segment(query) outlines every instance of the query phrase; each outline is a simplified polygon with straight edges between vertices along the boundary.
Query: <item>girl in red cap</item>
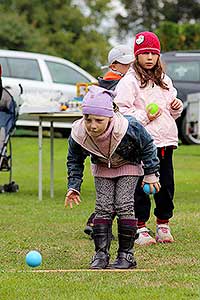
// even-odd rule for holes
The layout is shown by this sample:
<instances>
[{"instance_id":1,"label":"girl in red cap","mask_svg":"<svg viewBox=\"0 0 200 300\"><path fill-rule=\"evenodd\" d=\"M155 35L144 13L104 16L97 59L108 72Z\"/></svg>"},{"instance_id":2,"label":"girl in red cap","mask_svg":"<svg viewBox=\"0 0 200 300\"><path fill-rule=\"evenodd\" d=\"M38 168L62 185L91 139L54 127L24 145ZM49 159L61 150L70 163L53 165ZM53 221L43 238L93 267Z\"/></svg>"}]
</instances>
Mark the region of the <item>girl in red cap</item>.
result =
<instances>
[{"instance_id":1,"label":"girl in red cap","mask_svg":"<svg viewBox=\"0 0 200 300\"><path fill-rule=\"evenodd\" d=\"M115 269L127 269L136 267L136 262L133 255L133 249L137 228L137 222L134 211L134 191L139 177L144 173L143 183L147 182L158 191L160 187L159 182L159 178L155 175L159 169L159 162L156 152L156 147L153 143L153 139L141 124L133 117L124 117L118 112L115 113L113 109L113 92L96 86L91 86L82 103L83 118L77 121L73 125L71 135L69 139L69 144L67 165L68 171L68 189L65 200L65 205L72 208L73 204L80 204L80 190L83 176L84 162L87 156L90 156L92 163L92 171L95 179L96 199L95 215L93 231L95 248L96 252L92 260L91 265L91 269L103 269L107 267L109 263L109 251L112 234L112 223L113 209L118 217L118 229L119 245L117 257L111 267Z\"/></svg>"},{"instance_id":2,"label":"girl in red cap","mask_svg":"<svg viewBox=\"0 0 200 300\"><path fill-rule=\"evenodd\" d=\"M135 40L134 49L135 61L126 74L120 81L115 90L117 94L115 101L122 113L128 115L134 115L145 127L152 136L157 147L157 151L160 162L160 176L161 188L160 192L154 195L155 202L156 206L154 212L157 220L156 233L156 239L150 236L149 231L145 225L148 220L150 215L150 199L148 195L144 193L141 187L141 182L138 182L135 195L135 204L136 216L138 219L138 230L139 236L135 243L142 245L156 244L156 242L173 242L174 240L169 228L169 220L173 215L174 203L173 205L174 191L174 179L172 158L174 148L178 147L178 133L175 120L179 117L183 109L183 105L181 101L176 98L177 92L173 85L171 80L164 72L160 58L160 43L158 37L152 32L145 31L137 34ZM138 103L138 98L143 105L143 111L137 109L135 103ZM153 103L158 111L152 112L148 105Z\"/></svg>"}]
</instances>

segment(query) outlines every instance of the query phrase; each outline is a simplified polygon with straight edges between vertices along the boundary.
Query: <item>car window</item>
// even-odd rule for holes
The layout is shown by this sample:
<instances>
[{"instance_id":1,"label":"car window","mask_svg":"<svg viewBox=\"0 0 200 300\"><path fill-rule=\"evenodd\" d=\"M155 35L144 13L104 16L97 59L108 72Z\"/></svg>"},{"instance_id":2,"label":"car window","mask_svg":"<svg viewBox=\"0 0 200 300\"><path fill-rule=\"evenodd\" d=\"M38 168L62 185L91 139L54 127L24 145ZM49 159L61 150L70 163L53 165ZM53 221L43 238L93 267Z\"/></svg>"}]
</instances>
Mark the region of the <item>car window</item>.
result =
<instances>
[{"instance_id":1,"label":"car window","mask_svg":"<svg viewBox=\"0 0 200 300\"><path fill-rule=\"evenodd\" d=\"M45 61L47 65L52 78L52 80L54 83L65 84L69 84L74 85L78 82L89 82L90 80L86 77L76 70L68 66L63 64L50 61Z\"/></svg>"},{"instance_id":2,"label":"car window","mask_svg":"<svg viewBox=\"0 0 200 300\"><path fill-rule=\"evenodd\" d=\"M171 80L182 81L192 81L196 82L200 81L200 63L197 61L181 61L179 62L167 62L166 64L167 70L167 74L173 79Z\"/></svg>"},{"instance_id":3,"label":"car window","mask_svg":"<svg viewBox=\"0 0 200 300\"><path fill-rule=\"evenodd\" d=\"M10 77L15 78L26 79L31 80L42 81L42 78L38 62L34 59L13 58L8 58L8 63L10 71Z\"/></svg>"},{"instance_id":4,"label":"car window","mask_svg":"<svg viewBox=\"0 0 200 300\"><path fill-rule=\"evenodd\" d=\"M0 63L2 67L2 76L5 77L9 77L9 70L7 60L5 57L0 57Z\"/></svg>"}]
</instances>

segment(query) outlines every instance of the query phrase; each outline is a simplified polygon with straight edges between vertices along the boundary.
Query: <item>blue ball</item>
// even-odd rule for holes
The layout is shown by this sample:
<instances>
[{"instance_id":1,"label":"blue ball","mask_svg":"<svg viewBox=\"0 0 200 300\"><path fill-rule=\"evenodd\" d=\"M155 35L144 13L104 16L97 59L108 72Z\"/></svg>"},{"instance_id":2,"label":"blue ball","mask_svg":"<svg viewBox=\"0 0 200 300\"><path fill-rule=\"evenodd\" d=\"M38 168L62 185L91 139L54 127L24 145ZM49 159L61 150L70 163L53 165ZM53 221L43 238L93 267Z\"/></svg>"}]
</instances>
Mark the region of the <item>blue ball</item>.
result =
<instances>
[{"instance_id":1,"label":"blue ball","mask_svg":"<svg viewBox=\"0 0 200 300\"><path fill-rule=\"evenodd\" d=\"M31 267L35 267L39 266L42 262L42 258L41 254L37 251L35 250L31 250L33 251L28 252L26 256L26 261L27 265Z\"/></svg>"},{"instance_id":2,"label":"blue ball","mask_svg":"<svg viewBox=\"0 0 200 300\"><path fill-rule=\"evenodd\" d=\"M156 192L155 186L154 188L153 186L153 191L154 192L150 193L150 185L146 183L145 183L143 187L143 191L147 194L149 195L150 194L155 194Z\"/></svg>"}]
</instances>

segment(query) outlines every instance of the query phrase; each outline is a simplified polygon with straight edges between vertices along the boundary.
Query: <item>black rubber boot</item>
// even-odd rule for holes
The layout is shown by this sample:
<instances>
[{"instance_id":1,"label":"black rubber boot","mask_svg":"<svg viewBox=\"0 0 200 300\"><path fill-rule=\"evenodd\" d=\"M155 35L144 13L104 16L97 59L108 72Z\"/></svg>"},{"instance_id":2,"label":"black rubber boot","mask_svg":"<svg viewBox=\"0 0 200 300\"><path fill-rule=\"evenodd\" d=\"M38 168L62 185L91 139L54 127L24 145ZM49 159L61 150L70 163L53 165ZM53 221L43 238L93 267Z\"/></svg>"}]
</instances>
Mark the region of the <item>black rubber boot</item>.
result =
<instances>
[{"instance_id":1,"label":"black rubber boot","mask_svg":"<svg viewBox=\"0 0 200 300\"><path fill-rule=\"evenodd\" d=\"M104 269L108 266L110 257L109 252L111 242L112 232L112 221L108 219L95 219L94 221L93 234L95 249L96 252L92 260L90 268L93 269Z\"/></svg>"},{"instance_id":2,"label":"black rubber boot","mask_svg":"<svg viewBox=\"0 0 200 300\"><path fill-rule=\"evenodd\" d=\"M136 238L137 226L137 220L133 219L119 219L118 222L118 232L119 246L117 258L111 266L112 269L125 269L136 268L137 264L134 258L133 251L134 242Z\"/></svg>"}]
</instances>

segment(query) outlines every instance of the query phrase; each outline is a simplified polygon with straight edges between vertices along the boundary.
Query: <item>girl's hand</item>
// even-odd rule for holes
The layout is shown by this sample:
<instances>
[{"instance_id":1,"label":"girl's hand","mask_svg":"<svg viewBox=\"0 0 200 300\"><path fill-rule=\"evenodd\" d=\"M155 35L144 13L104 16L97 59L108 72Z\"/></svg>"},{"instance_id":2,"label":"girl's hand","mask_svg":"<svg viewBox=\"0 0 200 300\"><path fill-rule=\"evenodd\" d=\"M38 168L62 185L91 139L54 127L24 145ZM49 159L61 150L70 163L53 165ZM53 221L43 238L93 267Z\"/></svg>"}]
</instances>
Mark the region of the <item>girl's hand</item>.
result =
<instances>
[{"instance_id":1,"label":"girl's hand","mask_svg":"<svg viewBox=\"0 0 200 300\"><path fill-rule=\"evenodd\" d=\"M182 103L180 102L181 101L175 98L170 104L170 108L174 110L177 110L181 108L182 107Z\"/></svg>"},{"instance_id":2,"label":"girl's hand","mask_svg":"<svg viewBox=\"0 0 200 300\"><path fill-rule=\"evenodd\" d=\"M160 107L158 110L155 114L151 114L150 111L151 107L148 111L147 109L147 116L150 121L152 121L158 118L162 113L162 109Z\"/></svg>"},{"instance_id":3,"label":"girl's hand","mask_svg":"<svg viewBox=\"0 0 200 300\"><path fill-rule=\"evenodd\" d=\"M69 203L70 208L73 208L73 202L77 205L79 205L80 201L81 202L79 194L75 191L71 190L69 192L68 190L65 200L65 207L67 207Z\"/></svg>"},{"instance_id":4,"label":"girl's hand","mask_svg":"<svg viewBox=\"0 0 200 300\"><path fill-rule=\"evenodd\" d=\"M156 189L156 193L158 193L159 192L161 187L160 182L157 182L153 183L148 183L150 188L150 193L154 192L153 191L153 187L154 188ZM146 182L143 181L141 187L142 185L142 189L143 187Z\"/></svg>"}]
</instances>

